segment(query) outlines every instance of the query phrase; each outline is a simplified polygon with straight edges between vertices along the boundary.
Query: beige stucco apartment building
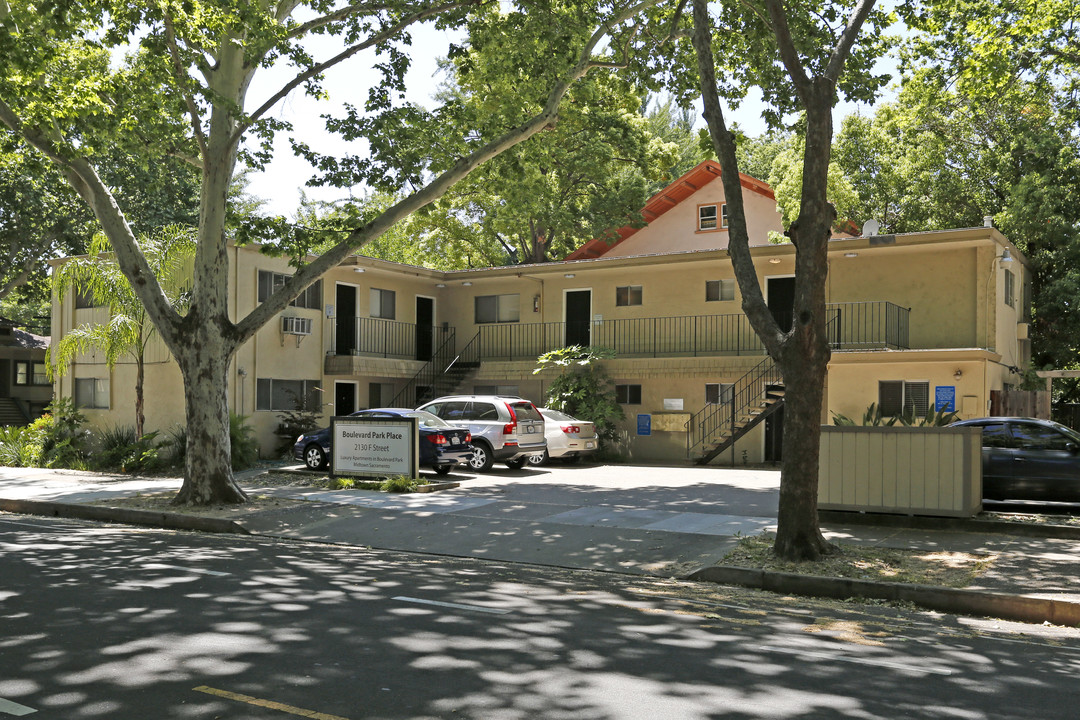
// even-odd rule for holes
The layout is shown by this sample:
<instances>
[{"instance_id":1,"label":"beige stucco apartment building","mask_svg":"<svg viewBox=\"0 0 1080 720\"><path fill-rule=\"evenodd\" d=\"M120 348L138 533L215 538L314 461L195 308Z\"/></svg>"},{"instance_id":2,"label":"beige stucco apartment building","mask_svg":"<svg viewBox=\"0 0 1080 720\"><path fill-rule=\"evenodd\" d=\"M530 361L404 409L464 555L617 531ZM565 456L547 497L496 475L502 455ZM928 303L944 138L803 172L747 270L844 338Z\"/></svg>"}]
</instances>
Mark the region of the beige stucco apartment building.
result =
<instances>
[{"instance_id":1,"label":"beige stucco apartment building","mask_svg":"<svg viewBox=\"0 0 1080 720\"><path fill-rule=\"evenodd\" d=\"M701 455L710 443L709 417L724 415L759 385L772 394L783 381L759 370L769 360L741 311L740 296L727 252L723 189L717 164L706 161L654 197L643 210L647 226L621 229L616 244L591 242L561 262L445 272L354 256L332 271L239 350L233 362L229 395L234 410L250 417L267 454L275 446L279 413L302 399L327 417L373 406L413 406L432 396L460 392L519 394L541 404L552 375L533 374L537 354L573 343L609 347L617 354L606 364L627 417L623 427L623 447L634 459L680 461ZM990 392L1016 384L1030 356L1026 330L1029 271L1025 257L993 227L979 227L927 233L838 237L830 243L827 297L833 352L828 374L823 423L835 412L860 417L872 402L890 411L950 404L965 418L987 414ZM769 242L769 233L782 230L771 189L747 176L743 179L755 265L767 300L779 318L790 310L795 248ZM110 370L99 355L87 354L55 386L56 394L74 396L95 423L134 424L134 367L121 364ZM232 249L231 304L236 318L246 315L290 271L286 263L247 247ZM163 348L157 348L147 370L147 429L166 429L184 421L180 374ZM714 462L755 463L780 459L781 410L742 436ZM75 307L72 295L53 306L54 339L77 323L100 320L101 309ZM746 380L751 370L765 385Z\"/></svg>"}]
</instances>

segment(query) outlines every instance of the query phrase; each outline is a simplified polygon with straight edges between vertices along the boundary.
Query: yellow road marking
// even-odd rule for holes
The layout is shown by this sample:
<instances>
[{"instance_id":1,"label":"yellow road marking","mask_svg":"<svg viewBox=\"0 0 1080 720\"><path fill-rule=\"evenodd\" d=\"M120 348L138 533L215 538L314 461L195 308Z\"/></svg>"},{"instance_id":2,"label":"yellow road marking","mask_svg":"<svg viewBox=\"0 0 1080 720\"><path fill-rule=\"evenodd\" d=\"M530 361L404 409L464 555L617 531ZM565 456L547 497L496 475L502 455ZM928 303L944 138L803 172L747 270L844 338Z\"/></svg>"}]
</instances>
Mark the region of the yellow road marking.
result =
<instances>
[{"instance_id":1,"label":"yellow road marking","mask_svg":"<svg viewBox=\"0 0 1080 720\"><path fill-rule=\"evenodd\" d=\"M196 691L258 706L272 709L315 720L348 720L347 718L300 708L280 703L206 686L200 686L192 689Z\"/></svg>"}]
</instances>

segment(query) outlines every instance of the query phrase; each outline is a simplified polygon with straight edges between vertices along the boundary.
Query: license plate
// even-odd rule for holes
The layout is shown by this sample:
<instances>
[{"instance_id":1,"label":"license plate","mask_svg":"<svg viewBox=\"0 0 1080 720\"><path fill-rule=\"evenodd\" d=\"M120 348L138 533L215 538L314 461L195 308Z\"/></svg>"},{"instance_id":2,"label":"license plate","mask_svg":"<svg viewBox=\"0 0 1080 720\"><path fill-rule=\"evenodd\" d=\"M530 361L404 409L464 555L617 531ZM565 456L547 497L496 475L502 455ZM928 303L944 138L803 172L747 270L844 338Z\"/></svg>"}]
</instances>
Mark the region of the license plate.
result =
<instances>
[{"instance_id":1,"label":"license plate","mask_svg":"<svg viewBox=\"0 0 1080 720\"><path fill-rule=\"evenodd\" d=\"M594 449L595 447L595 442L593 441L587 441L585 444L585 449Z\"/></svg>"}]
</instances>

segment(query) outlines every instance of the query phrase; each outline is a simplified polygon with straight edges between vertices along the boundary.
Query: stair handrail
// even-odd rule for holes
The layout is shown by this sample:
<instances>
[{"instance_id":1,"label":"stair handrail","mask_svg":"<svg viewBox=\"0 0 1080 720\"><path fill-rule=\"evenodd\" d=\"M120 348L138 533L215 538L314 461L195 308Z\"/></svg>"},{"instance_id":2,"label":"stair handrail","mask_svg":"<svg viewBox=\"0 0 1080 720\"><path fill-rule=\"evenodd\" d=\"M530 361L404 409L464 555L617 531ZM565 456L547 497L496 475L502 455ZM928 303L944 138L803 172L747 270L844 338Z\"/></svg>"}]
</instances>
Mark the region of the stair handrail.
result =
<instances>
[{"instance_id":1,"label":"stair handrail","mask_svg":"<svg viewBox=\"0 0 1080 720\"><path fill-rule=\"evenodd\" d=\"M415 401L415 388L420 385L432 385L437 377L445 373L457 358L450 358L456 348L456 329L447 327L448 336L432 354L431 358L405 385L394 397L389 406L398 407L399 401L411 407L417 403L405 403L411 391ZM446 365L449 358L451 363Z\"/></svg>"},{"instance_id":2,"label":"stair handrail","mask_svg":"<svg viewBox=\"0 0 1080 720\"><path fill-rule=\"evenodd\" d=\"M692 415L685 425L687 432L687 457L692 456L699 446L704 446L710 438L721 436L724 430L733 430L739 416L760 407L765 397L768 385L782 383L783 377L771 356L766 356L763 360L737 380L732 386L730 402L705 405L703 409Z\"/></svg>"}]
</instances>

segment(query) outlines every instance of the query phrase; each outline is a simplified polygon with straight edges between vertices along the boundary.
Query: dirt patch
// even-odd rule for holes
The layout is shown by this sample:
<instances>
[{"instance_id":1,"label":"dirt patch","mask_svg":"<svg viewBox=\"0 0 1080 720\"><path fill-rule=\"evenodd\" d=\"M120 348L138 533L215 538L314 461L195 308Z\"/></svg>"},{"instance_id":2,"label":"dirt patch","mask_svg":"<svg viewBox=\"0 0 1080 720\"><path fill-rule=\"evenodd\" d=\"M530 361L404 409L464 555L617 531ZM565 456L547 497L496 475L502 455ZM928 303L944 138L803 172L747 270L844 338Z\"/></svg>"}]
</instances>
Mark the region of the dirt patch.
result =
<instances>
[{"instance_id":1,"label":"dirt patch","mask_svg":"<svg viewBox=\"0 0 1080 720\"><path fill-rule=\"evenodd\" d=\"M816 562L792 562L779 560L772 553L773 537L766 535L743 538L737 547L722 560L721 564L806 575L827 576L863 580L919 584L958 588L966 587L978 576L987 570L997 558L996 554L930 551L847 545L836 545L837 551Z\"/></svg>"},{"instance_id":2,"label":"dirt patch","mask_svg":"<svg viewBox=\"0 0 1080 720\"><path fill-rule=\"evenodd\" d=\"M248 502L238 505L217 505L207 506L173 505L172 501L177 493L170 491L161 493L141 494L130 497L109 499L96 501L90 504L100 506L171 513L216 518L240 518L268 510L278 510L303 504L307 501L261 495L249 495Z\"/></svg>"}]
</instances>

